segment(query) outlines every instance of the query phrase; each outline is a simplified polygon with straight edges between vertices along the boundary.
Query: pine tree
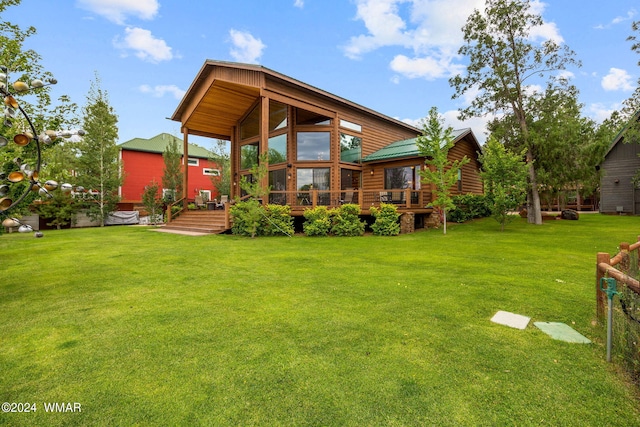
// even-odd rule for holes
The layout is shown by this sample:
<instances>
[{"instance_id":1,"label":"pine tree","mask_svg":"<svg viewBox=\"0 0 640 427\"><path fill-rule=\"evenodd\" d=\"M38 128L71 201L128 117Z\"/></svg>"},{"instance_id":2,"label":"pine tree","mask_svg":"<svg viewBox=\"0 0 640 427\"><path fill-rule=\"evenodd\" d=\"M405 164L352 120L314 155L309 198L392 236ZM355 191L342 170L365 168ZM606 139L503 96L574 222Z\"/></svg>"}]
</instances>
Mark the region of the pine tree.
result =
<instances>
[{"instance_id":1,"label":"pine tree","mask_svg":"<svg viewBox=\"0 0 640 427\"><path fill-rule=\"evenodd\" d=\"M117 116L109 103L107 93L100 88L100 82L97 75L96 80L92 82L83 113L84 129L86 134L78 144L79 155L77 168L78 176L78 183L88 191L84 196L88 216L92 219L99 221L102 227L108 214L116 209L119 200L118 189L122 182L121 170L116 142L118 137Z\"/></svg>"},{"instance_id":2,"label":"pine tree","mask_svg":"<svg viewBox=\"0 0 640 427\"><path fill-rule=\"evenodd\" d=\"M182 155L177 142L177 138L172 137L163 154L164 166L162 181L162 185L164 189L168 190L165 196L165 202L173 202L178 199L178 195L182 197L183 178L182 165Z\"/></svg>"}]
</instances>

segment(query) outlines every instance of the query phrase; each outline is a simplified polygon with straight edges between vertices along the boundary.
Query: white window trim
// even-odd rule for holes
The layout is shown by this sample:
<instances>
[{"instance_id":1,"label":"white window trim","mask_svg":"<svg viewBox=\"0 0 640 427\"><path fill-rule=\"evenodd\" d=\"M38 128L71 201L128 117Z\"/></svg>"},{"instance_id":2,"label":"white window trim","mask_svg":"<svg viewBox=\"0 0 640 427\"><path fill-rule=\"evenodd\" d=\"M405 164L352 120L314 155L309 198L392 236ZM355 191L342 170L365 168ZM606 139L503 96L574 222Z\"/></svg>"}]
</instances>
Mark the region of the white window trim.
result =
<instances>
[{"instance_id":1,"label":"white window trim","mask_svg":"<svg viewBox=\"0 0 640 427\"><path fill-rule=\"evenodd\" d=\"M219 176L221 175L220 170L213 168L203 168L203 175L212 176Z\"/></svg>"}]
</instances>

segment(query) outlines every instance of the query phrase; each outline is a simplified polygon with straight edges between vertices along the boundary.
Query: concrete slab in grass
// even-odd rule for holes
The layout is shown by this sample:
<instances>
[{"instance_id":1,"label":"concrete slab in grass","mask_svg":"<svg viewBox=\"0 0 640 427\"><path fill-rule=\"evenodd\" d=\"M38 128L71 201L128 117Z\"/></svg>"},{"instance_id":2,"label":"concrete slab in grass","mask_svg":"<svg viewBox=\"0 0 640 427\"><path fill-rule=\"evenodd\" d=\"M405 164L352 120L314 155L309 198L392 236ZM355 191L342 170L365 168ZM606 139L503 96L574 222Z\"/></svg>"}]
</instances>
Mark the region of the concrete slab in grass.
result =
<instances>
[{"instance_id":1,"label":"concrete slab in grass","mask_svg":"<svg viewBox=\"0 0 640 427\"><path fill-rule=\"evenodd\" d=\"M580 343L587 344L592 342L569 326L563 323L555 322L534 322L535 326L550 336L554 339L572 343Z\"/></svg>"},{"instance_id":2,"label":"concrete slab in grass","mask_svg":"<svg viewBox=\"0 0 640 427\"><path fill-rule=\"evenodd\" d=\"M504 311L498 311L491 320L492 322L511 327L519 329L525 329L530 321L530 318L525 316Z\"/></svg>"}]
</instances>

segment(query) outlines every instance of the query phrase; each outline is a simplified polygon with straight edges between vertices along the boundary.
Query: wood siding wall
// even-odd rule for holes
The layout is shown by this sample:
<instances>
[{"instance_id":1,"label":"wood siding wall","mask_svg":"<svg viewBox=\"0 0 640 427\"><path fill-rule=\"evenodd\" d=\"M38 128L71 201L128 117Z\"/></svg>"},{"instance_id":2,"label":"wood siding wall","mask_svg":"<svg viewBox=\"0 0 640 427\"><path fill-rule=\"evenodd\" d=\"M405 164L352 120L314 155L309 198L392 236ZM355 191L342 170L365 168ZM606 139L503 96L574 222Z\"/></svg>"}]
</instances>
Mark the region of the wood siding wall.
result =
<instances>
[{"instance_id":1,"label":"wood siding wall","mask_svg":"<svg viewBox=\"0 0 640 427\"><path fill-rule=\"evenodd\" d=\"M471 160L468 163L462 167L462 190L458 192L456 187L454 194L484 194L483 184L479 173L481 166L480 162L478 160L478 155L475 143L471 142L468 135L460 141L449 151L449 158L451 161L460 160L465 156Z\"/></svg>"},{"instance_id":2,"label":"wood siding wall","mask_svg":"<svg viewBox=\"0 0 640 427\"><path fill-rule=\"evenodd\" d=\"M627 144L620 140L609 153L602 164L603 174L601 181L601 191L600 212L605 213L618 213L618 207L621 207L623 213L634 214L640 214L640 210L634 209L634 188L631 180L640 166L640 144Z\"/></svg>"},{"instance_id":3,"label":"wood siding wall","mask_svg":"<svg viewBox=\"0 0 640 427\"><path fill-rule=\"evenodd\" d=\"M458 142L449 152L448 157L450 161L460 160L466 155L471 161L462 167L462 188L459 192L457 184L451 188L451 193L455 195L460 194L484 194L484 190L481 178L479 174L480 166L478 159L478 154L475 150L476 144L471 141L469 135ZM369 164L364 166L363 175L363 189L368 190L384 188L384 170L388 168L418 166L425 167L424 158L419 157L396 160L382 163ZM422 184L422 189L426 189L425 184Z\"/></svg>"}]
</instances>

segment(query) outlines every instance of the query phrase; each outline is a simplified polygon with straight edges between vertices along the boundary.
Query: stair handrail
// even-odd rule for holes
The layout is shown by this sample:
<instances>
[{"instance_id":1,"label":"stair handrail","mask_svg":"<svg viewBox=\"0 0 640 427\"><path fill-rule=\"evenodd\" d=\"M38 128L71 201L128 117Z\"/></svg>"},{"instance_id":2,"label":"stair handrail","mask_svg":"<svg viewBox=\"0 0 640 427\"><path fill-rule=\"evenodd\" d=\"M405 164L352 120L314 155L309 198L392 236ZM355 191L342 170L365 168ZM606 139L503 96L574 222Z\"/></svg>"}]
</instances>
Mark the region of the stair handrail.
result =
<instances>
[{"instance_id":1,"label":"stair handrail","mask_svg":"<svg viewBox=\"0 0 640 427\"><path fill-rule=\"evenodd\" d=\"M173 209L172 209L174 205L177 205L182 207L175 212L175 217L180 216L178 215L184 211L184 197L183 197L169 204L168 203L166 215L167 219L167 223L171 222L174 216Z\"/></svg>"}]
</instances>

